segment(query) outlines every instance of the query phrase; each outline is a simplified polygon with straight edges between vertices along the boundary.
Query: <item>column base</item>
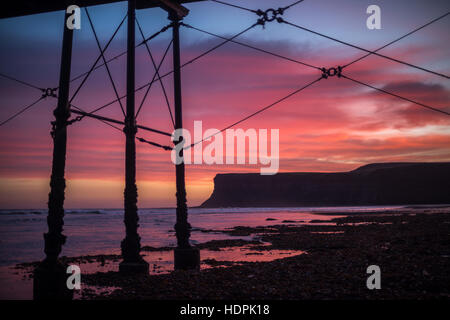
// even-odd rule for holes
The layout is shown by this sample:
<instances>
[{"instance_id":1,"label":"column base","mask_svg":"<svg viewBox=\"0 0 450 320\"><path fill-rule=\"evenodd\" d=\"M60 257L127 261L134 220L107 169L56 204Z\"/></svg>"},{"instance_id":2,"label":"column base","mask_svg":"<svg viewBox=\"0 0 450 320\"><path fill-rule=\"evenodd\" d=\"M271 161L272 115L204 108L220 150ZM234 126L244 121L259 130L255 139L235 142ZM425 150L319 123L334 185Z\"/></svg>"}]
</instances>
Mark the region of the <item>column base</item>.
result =
<instances>
[{"instance_id":1,"label":"column base","mask_svg":"<svg viewBox=\"0 0 450 320\"><path fill-rule=\"evenodd\" d=\"M66 267L59 263L54 264L50 264L43 262L34 270L33 289L33 300L73 300L73 290L70 290L67 286L67 278L71 275L66 272Z\"/></svg>"},{"instance_id":2,"label":"column base","mask_svg":"<svg viewBox=\"0 0 450 320\"><path fill-rule=\"evenodd\" d=\"M149 274L149 265L146 261L142 259L141 261L135 262L130 262L122 261L119 265L119 272L125 274Z\"/></svg>"},{"instance_id":3,"label":"column base","mask_svg":"<svg viewBox=\"0 0 450 320\"><path fill-rule=\"evenodd\" d=\"M200 252L198 248L192 247L187 248L174 248L174 266L175 270L200 270Z\"/></svg>"}]
</instances>

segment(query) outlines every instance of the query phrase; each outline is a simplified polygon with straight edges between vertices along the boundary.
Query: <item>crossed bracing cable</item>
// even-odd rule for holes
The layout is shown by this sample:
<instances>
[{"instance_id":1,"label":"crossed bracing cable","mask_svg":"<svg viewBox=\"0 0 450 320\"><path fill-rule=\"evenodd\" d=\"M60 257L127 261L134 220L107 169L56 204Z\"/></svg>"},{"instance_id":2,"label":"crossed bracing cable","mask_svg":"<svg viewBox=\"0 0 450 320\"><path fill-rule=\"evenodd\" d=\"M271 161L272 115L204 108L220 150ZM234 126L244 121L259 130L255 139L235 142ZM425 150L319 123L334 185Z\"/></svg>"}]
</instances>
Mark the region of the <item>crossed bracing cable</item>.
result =
<instances>
[{"instance_id":1,"label":"crossed bracing cable","mask_svg":"<svg viewBox=\"0 0 450 320\"><path fill-rule=\"evenodd\" d=\"M447 75L430 70L393 58L377 53L381 50L446 17L450 12L444 14L373 51L366 49L327 35L312 30L285 20L281 17L286 10L304 1L304 0L297 1L288 6L275 9L259 10L255 10L217 0L209 0L211 1L243 10L255 13L259 18L257 22L240 32L229 38L224 37L195 27L185 23L180 24L184 26L224 40L224 41L179 66L182 68L194 62L229 42L233 42L242 46L266 53L279 58L316 69L322 72L320 77L281 98L217 132L216 134L220 133L269 109L318 82L331 76L338 76L409 102L428 109L434 111L449 115L450 113L424 104L363 82L352 78L341 73L343 69L371 55L375 55L404 65L448 79ZM286 24L360 50L366 52L366 54L342 66L330 68L323 68L250 45L235 40L236 38L259 25L265 26L265 24L273 21ZM162 28L160 31L145 39L143 32L137 20L136 21L143 39L144 40L135 47L145 44L153 65L155 68L155 73L151 81L135 89L135 92L147 88L145 95L137 113L139 113L150 89L154 82L160 81L166 100L170 115L173 121L170 105L167 96L162 80L165 77L173 73L174 69L160 76L159 69L169 49L172 42L168 46L162 59L157 67L148 47L147 42L170 28L171 24ZM84 76L82 83L84 83L91 72L127 53L126 51L108 60L104 58L103 54L112 39L111 39L101 53L97 60L88 72L86 72L72 79L71 82ZM40 90L45 92L41 98L1 124L2 125L7 122L12 118L30 108L39 101L48 96L56 96L48 94L48 90L56 90L56 88L50 89L43 89L17 79L1 74L2 76ZM120 97L116 92L116 99L88 113L83 111L78 114L83 114L71 121L73 122L78 121L85 116L93 116L93 114L117 102L126 97L126 95ZM172 147L162 145L137 137L137 140L168 150ZM149 131L170 135L170 134L149 128ZM205 140L205 138L188 146L190 147ZM100 58L103 58L103 64L97 65ZM100 116L95 117L102 121ZM123 19L118 29L124 21ZM75 107L80 111L79 107ZM116 129L121 130L117 126Z\"/></svg>"},{"instance_id":2,"label":"crossed bracing cable","mask_svg":"<svg viewBox=\"0 0 450 320\"><path fill-rule=\"evenodd\" d=\"M122 132L122 129L113 124L123 124L125 122L96 115L94 114L118 101L124 116L125 112L121 102L126 96L119 96L117 89L109 68L108 63L127 53L127 51L121 53L111 59L107 60L104 55L110 44L126 19L127 14L122 20L107 43L102 49L93 23L87 8L85 10L90 26L95 38L100 54L87 72L85 72L70 80L72 82L78 79L83 78L81 82L76 89L69 101L72 113L78 114L78 116L67 121L67 126L79 121L87 117L91 117ZM116 97L114 101L88 112L77 106L72 103L75 98L93 71L101 67L105 67ZM159 80L164 94L169 112L173 123L173 117L170 105L164 85L159 74L159 70L172 44L171 40L161 60L157 66L147 42L151 40L168 29L171 25L166 26L148 38L145 38L144 33L136 17L136 23L137 23L143 40L136 47L145 45L155 70L151 83ZM57 98L56 91L59 87L53 88L40 88L32 84L4 74L0 74L0 76L38 90L42 91L42 96L31 104L22 109L1 123L2 126L35 105L39 102L47 97L52 97ZM168 136L172 135L166 132L154 129L141 125L137 125L138 128ZM143 99L136 115L136 117L142 108L151 86L148 86L147 91ZM136 137L137 140L149 143L146 139ZM100 58L104 62L100 65L98 65ZM155 146L159 146L159 144L151 142ZM163 149L168 146L161 146Z\"/></svg>"},{"instance_id":3,"label":"crossed bracing cable","mask_svg":"<svg viewBox=\"0 0 450 320\"><path fill-rule=\"evenodd\" d=\"M346 42L302 27L297 25L286 22L281 16L287 8L269 9L265 11L246 8L215 0L210 0L212 1L254 13L261 17L257 23L263 26L268 22L275 21L292 25L321 36L361 50L366 52L366 54L344 65L333 68L321 68L305 62L283 56L279 54L250 45L234 40L235 37L227 38L192 26L192 25L181 23L186 27L214 36L218 38L238 44L245 47L269 54L276 57L319 70L323 73L319 78L295 90L287 95L264 107L234 123L225 127L214 134L194 143L187 147L187 149L206 140L271 108L283 101L293 96L323 79L326 79L331 76L338 76L378 91L417 105L424 108L450 116L450 113L413 100L399 95L384 89L378 88L342 74L343 69L373 54L383 58L409 66L447 79L449 76L420 67L403 61L379 54L377 52L436 22L442 19L450 14L450 11L419 27L396 39L389 42L373 51L365 49L361 47L350 44ZM299 3L303 1L296 1L293 6Z\"/></svg>"}]
</instances>

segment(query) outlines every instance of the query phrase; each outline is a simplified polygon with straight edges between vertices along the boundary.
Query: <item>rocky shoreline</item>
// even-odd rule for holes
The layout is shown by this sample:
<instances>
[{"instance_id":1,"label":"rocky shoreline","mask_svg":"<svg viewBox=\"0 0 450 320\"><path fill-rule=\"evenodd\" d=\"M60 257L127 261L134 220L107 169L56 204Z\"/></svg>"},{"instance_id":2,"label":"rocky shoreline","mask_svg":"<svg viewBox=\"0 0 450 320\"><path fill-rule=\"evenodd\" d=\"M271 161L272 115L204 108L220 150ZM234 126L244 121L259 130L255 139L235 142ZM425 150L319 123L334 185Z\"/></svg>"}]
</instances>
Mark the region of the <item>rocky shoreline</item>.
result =
<instances>
[{"instance_id":1,"label":"rocky shoreline","mask_svg":"<svg viewBox=\"0 0 450 320\"><path fill-rule=\"evenodd\" d=\"M235 228L228 232L241 233L259 233L263 242L270 242L271 246L260 246L258 250L286 249L303 250L308 253L270 262L246 263L225 268L214 268L198 272L178 271L167 274L144 277L124 277L116 272L97 273L85 276L83 281L91 285L120 287L107 296L84 295L88 299L291 299L450 299L450 276L448 272L450 265L450 210L440 210L437 214L431 209L418 214L407 213L374 215L370 214L331 219L336 224L326 225L306 225L286 224L255 228ZM382 288L378 290L368 290L366 286L367 267L374 264L380 266Z\"/></svg>"},{"instance_id":2,"label":"rocky shoreline","mask_svg":"<svg viewBox=\"0 0 450 320\"><path fill-rule=\"evenodd\" d=\"M450 299L450 293L450 208L423 208L413 210L409 209L399 212L368 213L336 218L330 215L330 220L307 223L300 221L285 221L269 220L279 224L253 228L242 226L224 230L204 230L204 232L222 232L236 236L258 235L252 240L214 240L198 245L203 250L219 251L226 250L239 250L244 246L251 246L252 255L267 254L280 250L293 250L300 254L267 262L221 261L214 259L203 259L202 263L211 267L200 271L174 271L163 275L152 272L150 276L123 276L111 268L83 275L82 283L87 289L83 290L78 298L85 299L285 299L291 300L304 299ZM112 254L69 258L62 258L65 263L88 263L102 265L120 261L121 256ZM370 290L366 288L367 270L368 265L378 265L381 270L381 290ZM160 251L170 254L171 247L143 247L144 252ZM34 263L16 265L18 269L32 269ZM94 290L89 288L98 288L106 290Z\"/></svg>"}]
</instances>

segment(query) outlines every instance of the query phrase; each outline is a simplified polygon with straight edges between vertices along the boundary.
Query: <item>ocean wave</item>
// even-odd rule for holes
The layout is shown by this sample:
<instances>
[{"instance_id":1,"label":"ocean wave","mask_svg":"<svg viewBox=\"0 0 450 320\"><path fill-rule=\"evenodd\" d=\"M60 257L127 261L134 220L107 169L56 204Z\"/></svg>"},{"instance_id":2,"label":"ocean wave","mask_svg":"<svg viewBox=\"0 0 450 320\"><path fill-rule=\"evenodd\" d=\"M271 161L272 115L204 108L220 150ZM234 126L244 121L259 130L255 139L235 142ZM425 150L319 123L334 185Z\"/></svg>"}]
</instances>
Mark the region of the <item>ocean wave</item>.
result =
<instances>
[{"instance_id":1,"label":"ocean wave","mask_svg":"<svg viewBox=\"0 0 450 320\"><path fill-rule=\"evenodd\" d=\"M67 210L66 209L65 214L106 214L106 211L102 210Z\"/></svg>"},{"instance_id":2,"label":"ocean wave","mask_svg":"<svg viewBox=\"0 0 450 320\"><path fill-rule=\"evenodd\" d=\"M42 210L38 211L34 210L21 210L19 211L0 211L0 215L46 215L48 212L48 210ZM76 214L92 214L96 215L101 214L106 214L107 212L103 210L65 210L65 214L71 214L69 215Z\"/></svg>"},{"instance_id":3,"label":"ocean wave","mask_svg":"<svg viewBox=\"0 0 450 320\"><path fill-rule=\"evenodd\" d=\"M1 210L0 215L24 215L29 214L38 215L46 213L46 211L2 211Z\"/></svg>"}]
</instances>

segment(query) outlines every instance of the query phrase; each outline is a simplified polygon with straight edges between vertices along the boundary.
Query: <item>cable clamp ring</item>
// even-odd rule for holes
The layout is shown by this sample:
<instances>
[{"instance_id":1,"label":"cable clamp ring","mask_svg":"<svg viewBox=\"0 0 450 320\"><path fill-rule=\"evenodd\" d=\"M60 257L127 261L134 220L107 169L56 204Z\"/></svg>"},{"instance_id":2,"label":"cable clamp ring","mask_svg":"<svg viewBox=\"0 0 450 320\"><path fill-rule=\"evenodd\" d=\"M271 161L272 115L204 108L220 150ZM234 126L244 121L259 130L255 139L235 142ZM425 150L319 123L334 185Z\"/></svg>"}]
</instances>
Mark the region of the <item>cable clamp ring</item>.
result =
<instances>
[{"instance_id":1,"label":"cable clamp ring","mask_svg":"<svg viewBox=\"0 0 450 320\"><path fill-rule=\"evenodd\" d=\"M338 67L327 68L329 69L323 68L325 67L321 68L322 74L322 78L326 79L329 77L331 77L336 76L340 78L342 75L342 67L340 66L336 66Z\"/></svg>"},{"instance_id":2,"label":"cable clamp ring","mask_svg":"<svg viewBox=\"0 0 450 320\"><path fill-rule=\"evenodd\" d=\"M44 93L42 93L42 98L49 97L57 97L56 92L57 88L44 88L46 89L42 89L40 90Z\"/></svg>"}]
</instances>

